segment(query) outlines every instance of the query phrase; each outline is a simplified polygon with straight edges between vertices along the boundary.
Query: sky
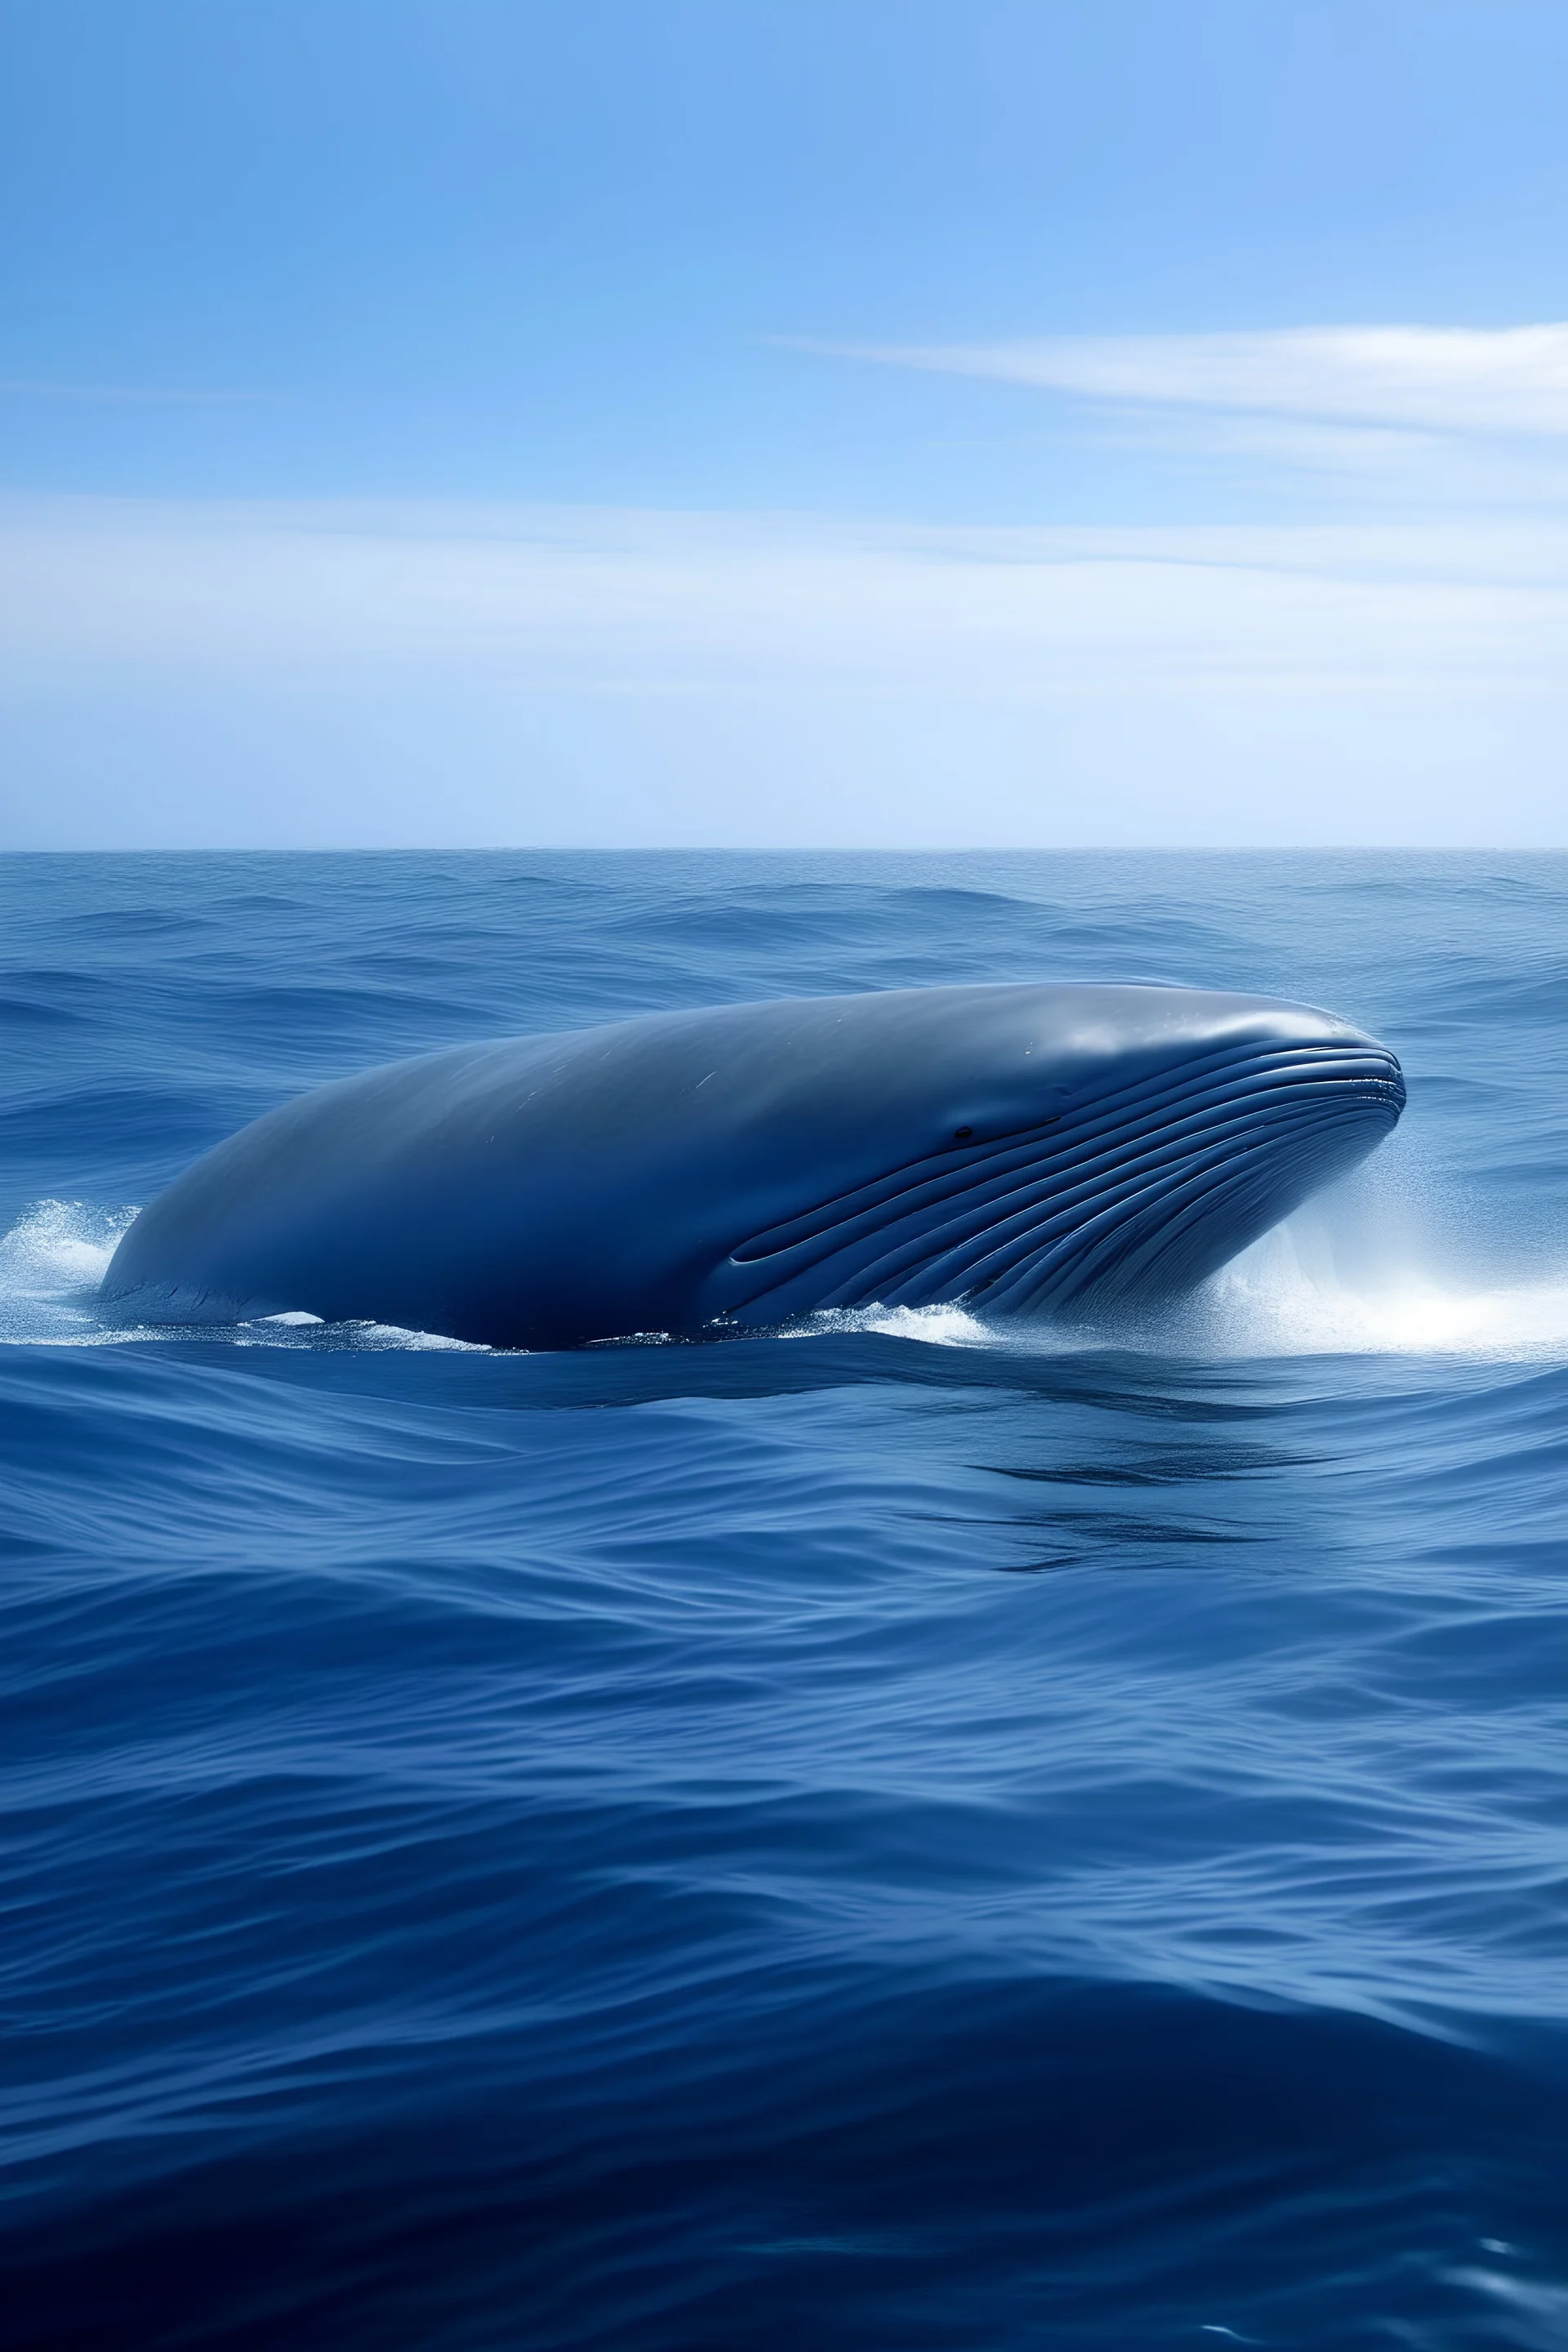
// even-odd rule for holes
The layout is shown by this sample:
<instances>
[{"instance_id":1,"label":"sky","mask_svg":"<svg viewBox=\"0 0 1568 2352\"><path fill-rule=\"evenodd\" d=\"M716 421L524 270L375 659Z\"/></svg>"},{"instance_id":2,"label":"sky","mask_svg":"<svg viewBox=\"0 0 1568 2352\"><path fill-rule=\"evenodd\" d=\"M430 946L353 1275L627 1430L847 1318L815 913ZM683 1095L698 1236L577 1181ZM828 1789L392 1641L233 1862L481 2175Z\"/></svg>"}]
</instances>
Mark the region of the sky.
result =
<instances>
[{"instance_id":1,"label":"sky","mask_svg":"<svg viewBox=\"0 0 1568 2352\"><path fill-rule=\"evenodd\" d=\"M1568 13L1564 0L0 0L0 846L1543 845L1568 844Z\"/></svg>"}]
</instances>

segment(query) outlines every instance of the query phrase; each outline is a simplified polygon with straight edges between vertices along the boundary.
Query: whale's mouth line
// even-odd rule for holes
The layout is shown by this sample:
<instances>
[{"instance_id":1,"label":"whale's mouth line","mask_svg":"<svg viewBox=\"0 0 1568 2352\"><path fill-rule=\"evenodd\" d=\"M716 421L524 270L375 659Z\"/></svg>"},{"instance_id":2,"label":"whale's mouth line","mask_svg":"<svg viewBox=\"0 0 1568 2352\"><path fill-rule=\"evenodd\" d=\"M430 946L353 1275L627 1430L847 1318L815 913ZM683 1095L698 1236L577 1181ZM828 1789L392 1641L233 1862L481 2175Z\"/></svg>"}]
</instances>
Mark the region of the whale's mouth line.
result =
<instances>
[{"instance_id":1,"label":"whale's mouth line","mask_svg":"<svg viewBox=\"0 0 1568 2352\"><path fill-rule=\"evenodd\" d=\"M1084 1108L960 1151L948 1146L736 1244L728 1267L756 1281L727 1311L756 1307L818 1269L830 1277L813 1303L823 1307L975 1298L990 1308L1016 1308L1047 1295L1061 1301L1089 1287L1176 1286L1212 1269L1218 1213L1247 1228L1220 1254L1226 1257L1365 1150L1399 1116L1405 1095L1394 1057L1371 1042L1311 1042L1226 1049L1138 1081Z\"/></svg>"}]
</instances>

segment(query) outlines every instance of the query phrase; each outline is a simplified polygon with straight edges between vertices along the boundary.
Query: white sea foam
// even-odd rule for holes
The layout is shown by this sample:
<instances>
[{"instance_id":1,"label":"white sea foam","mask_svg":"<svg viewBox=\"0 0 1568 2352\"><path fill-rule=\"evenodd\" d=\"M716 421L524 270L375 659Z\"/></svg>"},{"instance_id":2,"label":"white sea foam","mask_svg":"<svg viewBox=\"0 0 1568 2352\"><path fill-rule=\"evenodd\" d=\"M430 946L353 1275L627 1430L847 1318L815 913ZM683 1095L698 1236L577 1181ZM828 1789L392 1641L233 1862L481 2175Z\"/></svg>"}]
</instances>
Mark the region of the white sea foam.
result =
<instances>
[{"instance_id":1,"label":"white sea foam","mask_svg":"<svg viewBox=\"0 0 1568 2352\"><path fill-rule=\"evenodd\" d=\"M376 1351L403 1350L435 1352L489 1352L481 1343L467 1342L449 1336L368 1320L330 1323L320 1318L300 1313L285 1313L240 1323L227 1328L237 1347L301 1345Z\"/></svg>"},{"instance_id":2,"label":"white sea foam","mask_svg":"<svg viewBox=\"0 0 1568 2352\"><path fill-rule=\"evenodd\" d=\"M847 1333L871 1333L949 1347L984 1347L997 1344L997 1332L963 1307L950 1303L913 1307L873 1304L862 1308L826 1309L786 1328L779 1336L798 1339Z\"/></svg>"}]
</instances>

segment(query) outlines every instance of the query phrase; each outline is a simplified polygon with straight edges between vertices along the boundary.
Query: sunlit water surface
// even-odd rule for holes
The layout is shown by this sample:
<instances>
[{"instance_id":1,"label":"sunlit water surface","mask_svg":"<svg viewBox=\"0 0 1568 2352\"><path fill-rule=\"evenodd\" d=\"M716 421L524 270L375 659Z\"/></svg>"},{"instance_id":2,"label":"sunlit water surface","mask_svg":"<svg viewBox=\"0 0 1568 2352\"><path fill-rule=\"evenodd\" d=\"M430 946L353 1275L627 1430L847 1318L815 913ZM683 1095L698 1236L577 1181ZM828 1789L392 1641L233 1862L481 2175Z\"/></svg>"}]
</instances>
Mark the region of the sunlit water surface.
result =
<instances>
[{"instance_id":1,"label":"sunlit water surface","mask_svg":"<svg viewBox=\"0 0 1568 2352\"><path fill-rule=\"evenodd\" d=\"M1 870L0 1399L5 1514L2 2299L18 2347L843 2347L921 2352L1251 2344L1301 2351L1568 2347L1568 859L587 856L17 858ZM200 1150L304 1086L448 1042L769 994L1047 977L1166 981L1297 995L1365 1024L1403 1056L1410 1109L1379 1157L1154 1325L992 1328L958 1307L819 1317L773 1336L525 1356L298 1315L197 1334L144 1332L100 1315L93 1288L128 1217Z\"/></svg>"}]
</instances>

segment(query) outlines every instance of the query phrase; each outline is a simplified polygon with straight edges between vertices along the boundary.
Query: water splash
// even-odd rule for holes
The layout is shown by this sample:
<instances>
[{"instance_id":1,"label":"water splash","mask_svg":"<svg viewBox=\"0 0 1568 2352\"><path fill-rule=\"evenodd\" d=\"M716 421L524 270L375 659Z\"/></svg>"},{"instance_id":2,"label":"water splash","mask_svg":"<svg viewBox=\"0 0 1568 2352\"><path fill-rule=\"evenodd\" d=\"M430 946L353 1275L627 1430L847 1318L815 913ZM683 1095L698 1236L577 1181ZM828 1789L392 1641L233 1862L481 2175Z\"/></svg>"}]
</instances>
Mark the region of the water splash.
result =
<instances>
[{"instance_id":1,"label":"water splash","mask_svg":"<svg viewBox=\"0 0 1568 2352\"><path fill-rule=\"evenodd\" d=\"M1454 1356L1500 1361L1568 1359L1568 1280L1553 1274L1530 1281L1467 1281L1462 1268L1434 1269L1409 1240L1379 1259L1369 1258L1362 1234L1336 1231L1331 1221L1308 1214L1286 1222L1237 1258L1212 1281L1185 1320L1184 1339L1212 1353L1259 1357L1324 1354Z\"/></svg>"},{"instance_id":2,"label":"water splash","mask_svg":"<svg viewBox=\"0 0 1568 2352\"><path fill-rule=\"evenodd\" d=\"M88 1344L134 1336L131 1331L106 1331L97 1304L97 1290L120 1238L137 1213L135 1208L107 1209L49 1198L34 1203L0 1240L0 1340L12 1344Z\"/></svg>"}]
</instances>

